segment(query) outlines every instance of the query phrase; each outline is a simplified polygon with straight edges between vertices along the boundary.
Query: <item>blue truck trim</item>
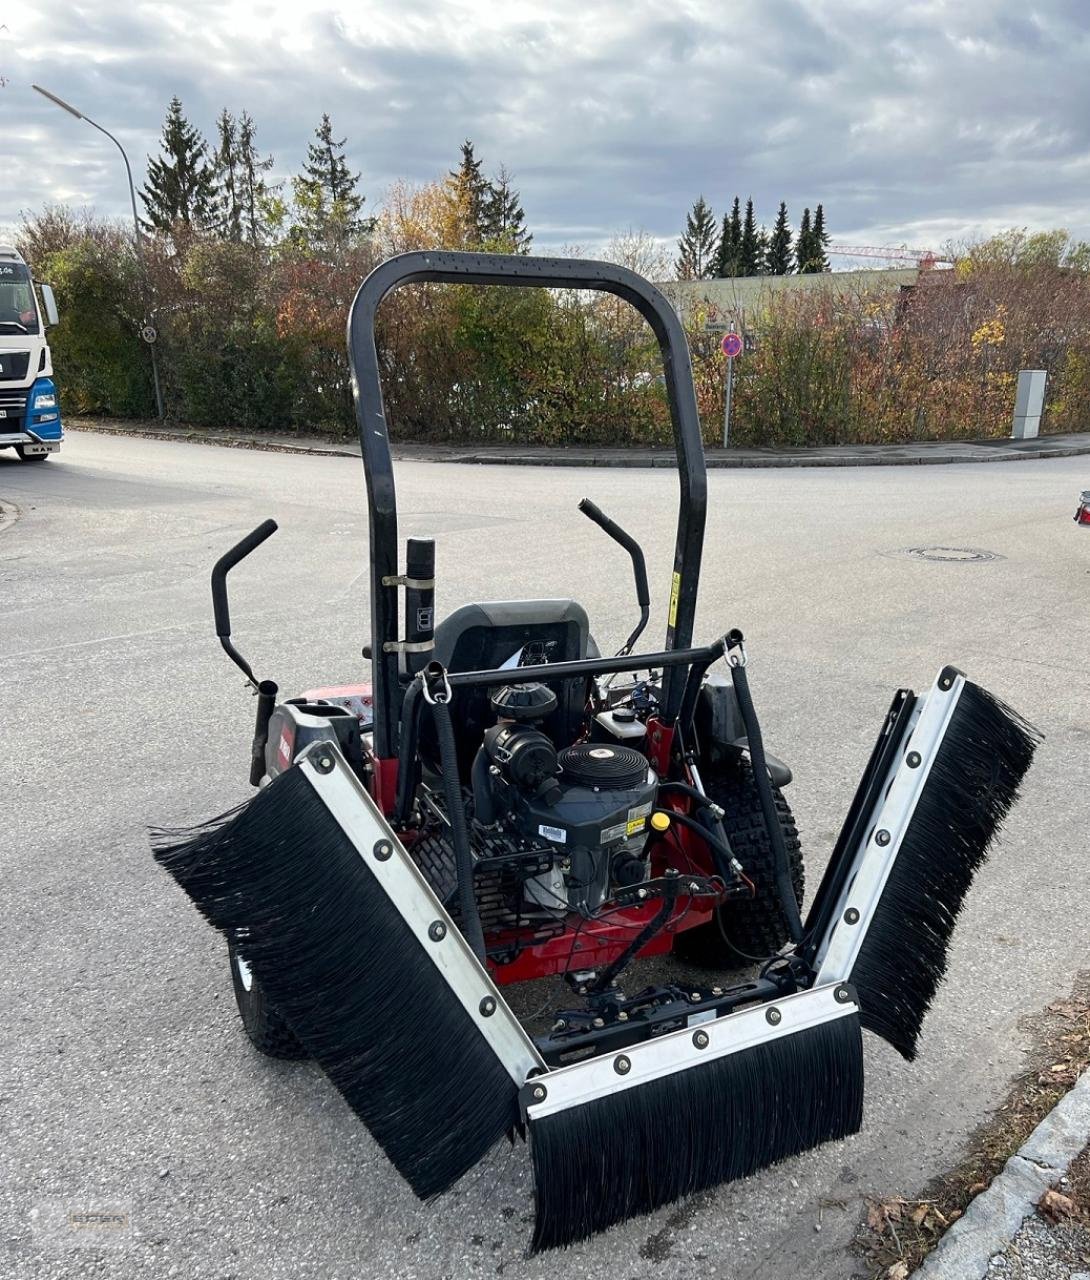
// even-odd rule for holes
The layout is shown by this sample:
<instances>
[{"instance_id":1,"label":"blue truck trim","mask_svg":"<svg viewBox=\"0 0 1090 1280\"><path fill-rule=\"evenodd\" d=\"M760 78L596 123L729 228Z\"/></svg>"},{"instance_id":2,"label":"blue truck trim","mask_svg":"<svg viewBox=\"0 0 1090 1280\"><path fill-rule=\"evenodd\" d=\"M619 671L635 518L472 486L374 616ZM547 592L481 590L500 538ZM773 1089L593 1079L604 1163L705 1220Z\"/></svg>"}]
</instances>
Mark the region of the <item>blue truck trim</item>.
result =
<instances>
[{"instance_id":1,"label":"blue truck trim","mask_svg":"<svg viewBox=\"0 0 1090 1280\"><path fill-rule=\"evenodd\" d=\"M63 439L63 434L59 398L54 382L49 377L41 377L36 380L28 392L26 406L23 430L39 439L52 441ZM47 402L50 396L53 400L52 406Z\"/></svg>"}]
</instances>

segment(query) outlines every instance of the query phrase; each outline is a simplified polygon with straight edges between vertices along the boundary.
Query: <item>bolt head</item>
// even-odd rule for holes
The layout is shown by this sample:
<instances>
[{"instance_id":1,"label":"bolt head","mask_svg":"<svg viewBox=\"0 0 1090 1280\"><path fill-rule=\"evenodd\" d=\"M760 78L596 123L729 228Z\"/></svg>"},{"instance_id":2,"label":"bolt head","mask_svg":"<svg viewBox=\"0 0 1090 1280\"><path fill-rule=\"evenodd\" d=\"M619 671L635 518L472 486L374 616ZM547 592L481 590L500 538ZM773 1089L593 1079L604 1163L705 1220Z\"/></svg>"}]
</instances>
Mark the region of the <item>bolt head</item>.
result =
<instances>
[{"instance_id":1,"label":"bolt head","mask_svg":"<svg viewBox=\"0 0 1090 1280\"><path fill-rule=\"evenodd\" d=\"M694 1033L692 1038L694 1046L700 1049L706 1048L710 1042L707 1032L699 1030Z\"/></svg>"},{"instance_id":2,"label":"bolt head","mask_svg":"<svg viewBox=\"0 0 1090 1280\"><path fill-rule=\"evenodd\" d=\"M387 840L380 840L373 846L373 855L377 861L386 861L392 856L393 850L391 843Z\"/></svg>"},{"instance_id":3,"label":"bolt head","mask_svg":"<svg viewBox=\"0 0 1090 1280\"><path fill-rule=\"evenodd\" d=\"M542 1101L547 1097L546 1089L542 1086L539 1085L534 1087L532 1091L532 1097L537 1101Z\"/></svg>"},{"instance_id":4,"label":"bolt head","mask_svg":"<svg viewBox=\"0 0 1090 1280\"><path fill-rule=\"evenodd\" d=\"M629 1017L628 1013L624 1011L620 1011L617 1015L618 1020L623 1022L627 1021Z\"/></svg>"},{"instance_id":5,"label":"bolt head","mask_svg":"<svg viewBox=\"0 0 1090 1280\"><path fill-rule=\"evenodd\" d=\"M906 760L908 767L913 768L919 767L922 762L922 756L917 752L913 751L908 753Z\"/></svg>"},{"instance_id":6,"label":"bolt head","mask_svg":"<svg viewBox=\"0 0 1090 1280\"><path fill-rule=\"evenodd\" d=\"M773 1026L778 1025L782 1020L782 1012L777 1008L773 1007L766 1010L766 1020Z\"/></svg>"},{"instance_id":7,"label":"bolt head","mask_svg":"<svg viewBox=\"0 0 1090 1280\"><path fill-rule=\"evenodd\" d=\"M628 1074L631 1069L631 1061L626 1055L619 1055L614 1061L614 1069L617 1074L622 1075Z\"/></svg>"},{"instance_id":8,"label":"bolt head","mask_svg":"<svg viewBox=\"0 0 1090 1280\"><path fill-rule=\"evenodd\" d=\"M845 911L843 918L846 924L853 925L859 922L860 915L858 909L850 908Z\"/></svg>"},{"instance_id":9,"label":"bolt head","mask_svg":"<svg viewBox=\"0 0 1090 1280\"><path fill-rule=\"evenodd\" d=\"M594 1018L592 1025L596 1028L600 1028L604 1027L605 1023L603 1018L599 1016Z\"/></svg>"},{"instance_id":10,"label":"bolt head","mask_svg":"<svg viewBox=\"0 0 1090 1280\"><path fill-rule=\"evenodd\" d=\"M490 1017L495 1013L497 1005L494 997L486 996L479 1002L479 1011L483 1017Z\"/></svg>"},{"instance_id":11,"label":"bolt head","mask_svg":"<svg viewBox=\"0 0 1090 1280\"><path fill-rule=\"evenodd\" d=\"M891 836L889 830L881 829L875 833L875 842L880 846L888 846L891 841Z\"/></svg>"},{"instance_id":12,"label":"bolt head","mask_svg":"<svg viewBox=\"0 0 1090 1280\"><path fill-rule=\"evenodd\" d=\"M446 935L447 930L445 925L442 921L436 920L431 923L428 930L428 935L431 940L435 942L441 941Z\"/></svg>"}]
</instances>

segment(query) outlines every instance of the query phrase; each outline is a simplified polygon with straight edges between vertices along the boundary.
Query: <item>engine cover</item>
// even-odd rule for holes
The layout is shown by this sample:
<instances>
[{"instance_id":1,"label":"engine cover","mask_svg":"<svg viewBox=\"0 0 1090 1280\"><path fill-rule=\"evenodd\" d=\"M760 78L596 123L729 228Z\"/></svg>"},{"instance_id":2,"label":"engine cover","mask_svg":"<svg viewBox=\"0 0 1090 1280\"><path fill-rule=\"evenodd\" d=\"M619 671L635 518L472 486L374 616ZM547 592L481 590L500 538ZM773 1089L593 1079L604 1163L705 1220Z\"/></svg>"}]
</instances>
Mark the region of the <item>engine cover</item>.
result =
<instances>
[{"instance_id":1,"label":"engine cover","mask_svg":"<svg viewBox=\"0 0 1090 1280\"><path fill-rule=\"evenodd\" d=\"M548 842L562 849L570 861L565 876L568 907L586 913L595 910L608 896L613 855L624 846L630 855L641 851L659 780L643 755L634 749L618 745L578 744L559 753L560 775L558 786L541 794L518 792L511 797L511 811L521 835Z\"/></svg>"}]
</instances>

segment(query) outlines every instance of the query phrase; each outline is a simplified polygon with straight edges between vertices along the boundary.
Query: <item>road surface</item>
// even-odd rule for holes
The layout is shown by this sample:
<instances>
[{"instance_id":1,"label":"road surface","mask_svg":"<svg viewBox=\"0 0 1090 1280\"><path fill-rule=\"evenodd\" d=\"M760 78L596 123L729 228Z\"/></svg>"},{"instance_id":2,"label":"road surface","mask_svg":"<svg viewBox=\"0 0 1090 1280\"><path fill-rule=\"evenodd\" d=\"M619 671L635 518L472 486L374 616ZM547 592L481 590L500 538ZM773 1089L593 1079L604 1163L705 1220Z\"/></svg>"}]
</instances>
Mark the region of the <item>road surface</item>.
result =
<instances>
[{"instance_id":1,"label":"road surface","mask_svg":"<svg viewBox=\"0 0 1090 1280\"><path fill-rule=\"evenodd\" d=\"M289 690L366 677L366 528L360 463L77 433L54 460L32 467L0 454L0 495L18 514L0 533L2 878L4 942L0 1068L3 1276L18 1280L74 1276L235 1278L477 1277L845 1278L857 1268L847 1250L865 1193L910 1194L951 1161L1020 1063L1019 1018L1064 992L1087 958L1086 830L1090 774L1090 536L1069 518L1088 472L1082 459L980 466L714 472L697 639L742 626L767 744L796 770L791 792L815 884L895 686L927 687L939 666L953 661L1041 726L1048 737L996 852L969 898L917 1064L910 1066L868 1035L866 1123L862 1134L544 1259L523 1260L532 1193L525 1149L502 1149L433 1206L420 1206L315 1068L263 1060L249 1048L236 1017L222 946L147 853L146 823L188 825L243 800L253 704L213 637L207 582L214 558L264 517L275 516L282 531L238 571L232 584L235 639L258 672ZM663 638L677 483L666 471L500 468L408 463L398 467L403 535L437 534L439 613L471 599L575 595L586 605L603 651L623 640L636 616L627 557L575 510L585 493L643 539L657 605L645 642ZM114 1229L64 1230L66 1214L109 1208L122 1213ZM991 552L990 558L924 560L905 552L922 546Z\"/></svg>"}]
</instances>

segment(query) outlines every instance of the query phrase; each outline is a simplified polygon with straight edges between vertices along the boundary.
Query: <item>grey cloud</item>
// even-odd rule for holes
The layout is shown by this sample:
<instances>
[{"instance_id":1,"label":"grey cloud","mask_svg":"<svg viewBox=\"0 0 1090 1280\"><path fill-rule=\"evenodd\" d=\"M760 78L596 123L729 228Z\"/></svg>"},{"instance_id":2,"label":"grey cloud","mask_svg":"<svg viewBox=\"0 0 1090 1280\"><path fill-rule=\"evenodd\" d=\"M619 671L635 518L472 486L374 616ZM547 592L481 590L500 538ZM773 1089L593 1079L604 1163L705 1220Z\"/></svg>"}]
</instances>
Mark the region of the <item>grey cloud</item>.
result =
<instances>
[{"instance_id":1,"label":"grey cloud","mask_svg":"<svg viewBox=\"0 0 1090 1280\"><path fill-rule=\"evenodd\" d=\"M361 29L357 9L300 16L298 39L279 46L256 29L243 46L225 36L222 4L192 3L184 38L166 16L180 10L150 3L82 5L40 0L40 22L52 32L50 41L9 39L9 84L0 91L6 176L0 196L0 224L64 192L113 214L126 212L121 176L101 139L28 91L38 78L120 133L138 170L155 145L166 102L177 91L191 117L209 133L220 106L250 110L281 177L297 170L320 112L330 111L371 202L398 176L424 181L453 166L462 137L472 137L490 168L502 162L515 173L539 249L569 240L590 245L631 224L665 237L676 235L687 207L700 192L721 212L734 194L753 195L760 217L770 222L782 198L796 221L803 207L824 199L835 235L858 242L932 242L1013 223L1065 226L1090 238L1090 17L1082 0L910 0L894 6L883 0L768 0L757 6L724 6L717 0L603 0L521 6L498 28L492 20L453 34L450 5L373 0L365 12L398 19L380 39Z\"/></svg>"}]
</instances>

